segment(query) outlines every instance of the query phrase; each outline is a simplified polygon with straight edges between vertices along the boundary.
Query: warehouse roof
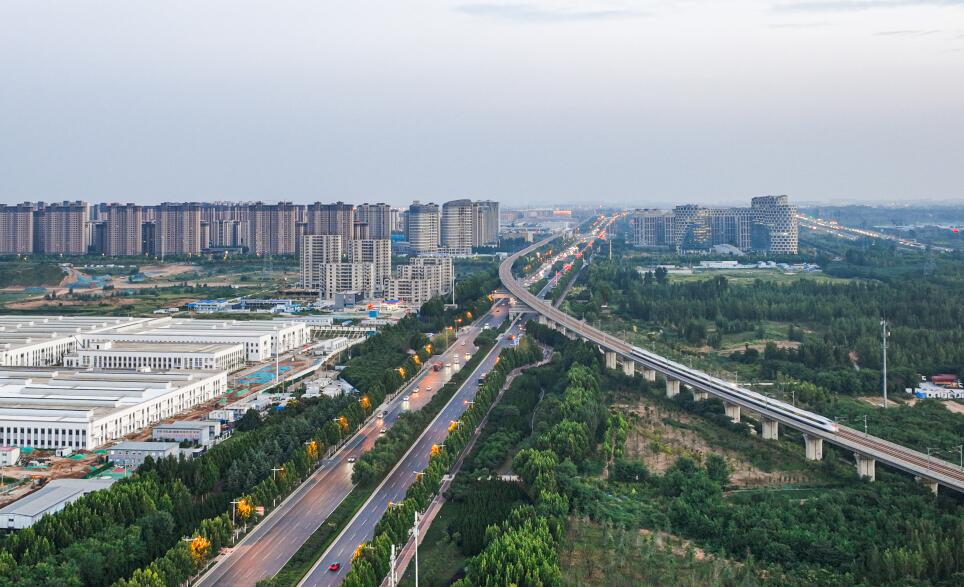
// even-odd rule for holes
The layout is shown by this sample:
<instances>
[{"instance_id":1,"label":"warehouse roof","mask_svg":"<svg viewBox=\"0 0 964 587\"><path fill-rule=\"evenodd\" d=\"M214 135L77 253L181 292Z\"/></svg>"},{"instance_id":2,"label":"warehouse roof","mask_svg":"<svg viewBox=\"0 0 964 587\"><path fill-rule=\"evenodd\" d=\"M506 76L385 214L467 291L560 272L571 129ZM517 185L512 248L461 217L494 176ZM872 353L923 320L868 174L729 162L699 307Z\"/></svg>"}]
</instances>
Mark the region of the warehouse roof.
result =
<instances>
[{"instance_id":1,"label":"warehouse roof","mask_svg":"<svg viewBox=\"0 0 964 587\"><path fill-rule=\"evenodd\" d=\"M18 515L35 517L55 508L63 503L79 497L84 494L109 487L116 480L112 479L59 479L51 481L41 489L22 498L0 509L0 515Z\"/></svg>"}]
</instances>

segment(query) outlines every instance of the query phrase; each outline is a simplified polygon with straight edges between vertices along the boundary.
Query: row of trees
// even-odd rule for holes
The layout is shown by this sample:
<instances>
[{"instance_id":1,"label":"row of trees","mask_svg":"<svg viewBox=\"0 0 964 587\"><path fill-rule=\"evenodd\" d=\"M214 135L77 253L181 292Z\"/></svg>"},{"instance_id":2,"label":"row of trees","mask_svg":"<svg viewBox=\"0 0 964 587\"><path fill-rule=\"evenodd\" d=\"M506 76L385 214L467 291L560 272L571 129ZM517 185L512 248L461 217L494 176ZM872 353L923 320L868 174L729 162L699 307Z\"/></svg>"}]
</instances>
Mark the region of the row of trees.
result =
<instances>
[{"instance_id":1,"label":"row of trees","mask_svg":"<svg viewBox=\"0 0 964 587\"><path fill-rule=\"evenodd\" d=\"M408 539L408 531L411 526L415 512L423 511L440 487L442 477L451 467L458 455L468 442L512 370L523 365L538 361L542 354L540 348L524 337L516 348L503 350L500 355L500 361L490 372L485 381L479 388L473 404L469 405L460 419L461 424L451 427L443 449L439 447L433 450L428 466L409 488L403 501L387 511L376 527L373 540L358 548L352 567L343 584L347 587L376 587L388 573L391 545L403 545Z\"/></svg>"}]
</instances>

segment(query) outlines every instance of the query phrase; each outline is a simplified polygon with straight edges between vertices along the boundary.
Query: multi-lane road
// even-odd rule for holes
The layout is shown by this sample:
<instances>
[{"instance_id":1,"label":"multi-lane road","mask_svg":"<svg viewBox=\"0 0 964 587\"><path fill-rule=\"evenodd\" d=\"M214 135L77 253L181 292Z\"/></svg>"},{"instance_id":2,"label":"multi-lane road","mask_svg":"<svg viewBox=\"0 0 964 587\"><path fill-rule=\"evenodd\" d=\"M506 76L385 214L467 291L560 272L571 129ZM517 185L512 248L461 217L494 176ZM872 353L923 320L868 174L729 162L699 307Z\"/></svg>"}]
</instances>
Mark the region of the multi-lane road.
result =
<instances>
[{"instance_id":1,"label":"multi-lane road","mask_svg":"<svg viewBox=\"0 0 964 587\"><path fill-rule=\"evenodd\" d=\"M479 388L477 382L481 374L489 372L495 365L500 351L508 345L508 334L520 335L520 323L516 321L470 375L465 382L397 464L342 532L333 542L299 585L321 587L340 585L350 568L352 556L358 546L372 539L375 526L391 503L397 503L403 500L409 487L415 480L417 473L427 467L432 445L443 443L448 434L448 428L451 422L459 420ZM486 322L497 327L506 317L507 305L504 300L500 300L498 313ZM329 566L335 563L340 565L339 571L330 571Z\"/></svg>"},{"instance_id":2,"label":"multi-lane road","mask_svg":"<svg viewBox=\"0 0 964 587\"><path fill-rule=\"evenodd\" d=\"M861 458L877 460L921 478L964 492L964 469L947 462L933 459L917 451L841 426L829 425L821 427L806 423L801 417L806 418L808 413L798 409L790 410L779 409L776 400L769 407L758 399L758 394L705 373L676 363L656 354L633 346L616 337L595 328L541 301L511 275L514 261L560 236L554 235L506 258L500 266L500 279L511 294L554 324L598 345L600 349L616 354L623 360L657 371L674 380L721 398L726 401L761 414L766 418L799 430L812 438L823 440L852 451Z\"/></svg>"},{"instance_id":3,"label":"multi-lane road","mask_svg":"<svg viewBox=\"0 0 964 587\"><path fill-rule=\"evenodd\" d=\"M485 326L495 327L508 317L508 305L501 299L478 321L465 329L450 348L442 355L429 361L418 375L395 396L378 408L375 413L384 411L384 418L373 417L316 471L237 545L229 551L196 583L204 587L223 586L253 586L260 580L274 576L324 522L353 489L351 480L352 462L371 448L384 429L390 428L403 412L421 409L451 377L456 366L465 364L465 355L476 353L475 339ZM437 372L430 367L436 362L452 365Z\"/></svg>"}]
</instances>

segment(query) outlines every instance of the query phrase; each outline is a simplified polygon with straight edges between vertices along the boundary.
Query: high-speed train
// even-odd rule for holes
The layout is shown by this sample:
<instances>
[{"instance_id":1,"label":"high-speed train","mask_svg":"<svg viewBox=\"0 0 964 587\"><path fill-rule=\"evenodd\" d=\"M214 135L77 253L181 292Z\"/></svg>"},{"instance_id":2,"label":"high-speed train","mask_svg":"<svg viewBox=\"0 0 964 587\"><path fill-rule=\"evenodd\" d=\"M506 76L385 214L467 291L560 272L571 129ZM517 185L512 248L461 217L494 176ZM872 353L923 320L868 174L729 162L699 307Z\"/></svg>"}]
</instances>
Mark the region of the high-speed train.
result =
<instances>
[{"instance_id":1,"label":"high-speed train","mask_svg":"<svg viewBox=\"0 0 964 587\"><path fill-rule=\"evenodd\" d=\"M738 399L765 412L776 413L802 424L830 432L838 432L837 422L814 413L800 409L790 404L770 398L678 363L640 348L632 346L632 354L667 374L687 383L696 384L697 388L709 388L718 395Z\"/></svg>"}]
</instances>

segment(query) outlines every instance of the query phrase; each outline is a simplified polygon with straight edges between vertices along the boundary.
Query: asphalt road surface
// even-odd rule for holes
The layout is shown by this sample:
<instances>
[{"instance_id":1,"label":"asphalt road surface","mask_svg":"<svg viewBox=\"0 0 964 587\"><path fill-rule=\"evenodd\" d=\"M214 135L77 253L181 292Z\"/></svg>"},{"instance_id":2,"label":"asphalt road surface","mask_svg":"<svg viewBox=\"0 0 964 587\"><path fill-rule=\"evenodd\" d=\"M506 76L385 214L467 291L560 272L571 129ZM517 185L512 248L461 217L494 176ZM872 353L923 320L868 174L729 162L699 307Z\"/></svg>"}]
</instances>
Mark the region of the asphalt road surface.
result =
<instances>
[{"instance_id":1,"label":"asphalt road surface","mask_svg":"<svg viewBox=\"0 0 964 587\"><path fill-rule=\"evenodd\" d=\"M482 373L488 373L494 366L501 350L510 344L508 334L520 335L521 322L517 321L475 370L389 474L342 532L333 542L299 585L310 586L340 586L351 567L351 559L358 546L372 539L375 526L391 503L402 502L410 485L415 481L416 473L427 467L432 444L441 444L447 436L450 423L459 419L467 407L467 402L473 400L478 388L477 380ZM492 318L493 327L502 322L508 305L503 303L503 312ZM342 566L338 571L329 571L329 564L338 563Z\"/></svg>"},{"instance_id":2,"label":"asphalt road surface","mask_svg":"<svg viewBox=\"0 0 964 587\"><path fill-rule=\"evenodd\" d=\"M486 315L469 327L443 355L432 359L419 374L394 398L386 401L376 412L385 410L384 418L372 418L337 452L329 458L275 510L238 544L219 560L196 584L205 587L220 586L241 587L254 585L260 580L274 576L324 522L352 490L350 457L357 458L372 447L384 428L390 428L402 412L421 409L450 378L458 365L465 365L465 354L475 354L474 339L487 324L495 329L509 315L506 300L499 300ZM453 365L436 373L429 367L434 362Z\"/></svg>"}]
</instances>

